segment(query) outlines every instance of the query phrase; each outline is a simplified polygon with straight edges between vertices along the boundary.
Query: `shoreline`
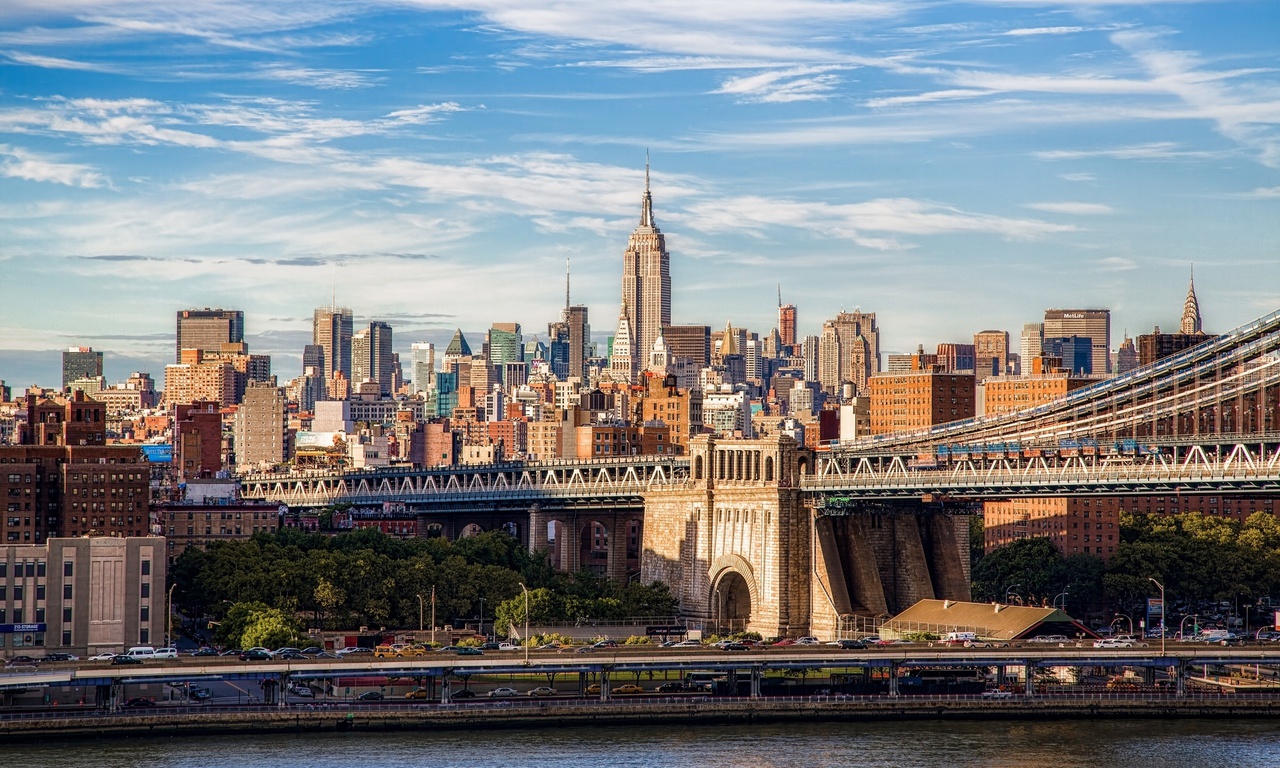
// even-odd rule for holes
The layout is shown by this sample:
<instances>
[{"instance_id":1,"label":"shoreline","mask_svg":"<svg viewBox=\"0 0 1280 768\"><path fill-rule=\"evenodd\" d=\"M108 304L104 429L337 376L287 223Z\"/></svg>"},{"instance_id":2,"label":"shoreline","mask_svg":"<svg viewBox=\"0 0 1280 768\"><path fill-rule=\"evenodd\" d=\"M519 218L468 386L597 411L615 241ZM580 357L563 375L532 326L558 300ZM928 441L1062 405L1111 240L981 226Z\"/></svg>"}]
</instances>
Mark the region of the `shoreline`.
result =
<instances>
[{"instance_id":1,"label":"shoreline","mask_svg":"<svg viewBox=\"0 0 1280 768\"><path fill-rule=\"evenodd\" d=\"M792 721L815 722L862 722L892 720L1046 720L1105 718L1280 718L1280 698L1217 696L1178 698L1151 697L1062 699L1040 698L992 701L902 697L894 699L852 700L818 698L792 699L749 699L745 698L550 704L545 702L518 706L486 705L413 705L390 707L338 706L326 709L278 708L273 707L219 711L110 713L94 712L0 719L0 741L8 743L155 736L171 737L241 733L365 733L422 730L475 730L669 724L692 725L743 725Z\"/></svg>"}]
</instances>

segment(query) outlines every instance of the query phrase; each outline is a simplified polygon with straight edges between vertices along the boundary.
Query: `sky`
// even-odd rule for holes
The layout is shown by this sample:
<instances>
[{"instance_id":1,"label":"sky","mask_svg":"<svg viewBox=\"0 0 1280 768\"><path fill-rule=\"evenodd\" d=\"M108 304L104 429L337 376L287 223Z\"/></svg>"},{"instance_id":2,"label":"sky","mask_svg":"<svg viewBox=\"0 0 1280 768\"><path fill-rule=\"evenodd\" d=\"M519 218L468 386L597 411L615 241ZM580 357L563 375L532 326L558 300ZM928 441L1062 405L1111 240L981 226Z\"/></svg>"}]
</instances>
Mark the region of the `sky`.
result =
<instances>
[{"instance_id":1,"label":"sky","mask_svg":"<svg viewBox=\"0 0 1280 768\"><path fill-rule=\"evenodd\" d=\"M389 321L406 366L411 342L434 341L441 350L458 326L477 349L492 322L515 322L542 338L563 307L565 260L572 265L572 302L586 304L597 340L613 333L619 312L622 250L638 219L648 152L655 216L670 248L674 322L770 331L779 297L798 306L800 335L814 334L841 309L876 312L886 353L970 340L983 329L1019 330L1051 308L1111 308L1114 338L1177 326L1192 269L1207 332L1223 332L1280 307L1280 7L1271 0L696 0L302 0L5 0L0 14L0 377L13 387L60 384L60 348L85 344L104 351L110 381L172 363L175 311L199 306L243 309L251 352L270 354L281 380L297 375L314 308L335 299L362 322Z\"/></svg>"}]
</instances>

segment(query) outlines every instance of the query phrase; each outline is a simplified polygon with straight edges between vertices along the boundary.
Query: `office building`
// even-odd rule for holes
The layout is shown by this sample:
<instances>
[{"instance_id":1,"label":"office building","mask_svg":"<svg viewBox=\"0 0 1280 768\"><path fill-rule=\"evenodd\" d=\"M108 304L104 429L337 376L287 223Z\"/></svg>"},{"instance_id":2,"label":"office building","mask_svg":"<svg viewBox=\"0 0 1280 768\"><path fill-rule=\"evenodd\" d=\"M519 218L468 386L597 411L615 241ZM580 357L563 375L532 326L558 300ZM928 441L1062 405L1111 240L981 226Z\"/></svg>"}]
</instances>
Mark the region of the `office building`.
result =
<instances>
[{"instance_id":1,"label":"office building","mask_svg":"<svg viewBox=\"0 0 1280 768\"><path fill-rule=\"evenodd\" d=\"M206 308L202 310L193 309L177 311L177 321L175 362L181 363L183 349L198 349L209 352L218 352L223 344L244 342L244 311Z\"/></svg>"},{"instance_id":2,"label":"office building","mask_svg":"<svg viewBox=\"0 0 1280 768\"><path fill-rule=\"evenodd\" d=\"M1043 333L1044 339L1075 337L1089 338L1092 342L1091 371L1094 376L1101 377L1110 372L1110 311L1106 309L1050 309L1045 311ZM1043 353L1049 355L1055 354L1047 351Z\"/></svg>"},{"instance_id":3,"label":"office building","mask_svg":"<svg viewBox=\"0 0 1280 768\"><path fill-rule=\"evenodd\" d=\"M344 307L330 306L315 309L313 315L313 344L321 348L322 356L321 373L327 382L331 383L339 372L348 383L352 380L351 347L353 332L353 315L351 309Z\"/></svg>"},{"instance_id":4,"label":"office building","mask_svg":"<svg viewBox=\"0 0 1280 768\"><path fill-rule=\"evenodd\" d=\"M1078 336L1074 336L1059 338L1046 336L1043 342L1044 357L1060 358L1062 368L1077 376L1092 376L1096 373L1093 365L1095 358L1096 346L1092 339Z\"/></svg>"},{"instance_id":5,"label":"office building","mask_svg":"<svg viewBox=\"0 0 1280 768\"><path fill-rule=\"evenodd\" d=\"M1044 327L1043 323L1030 323L1024 324L1020 339L1020 355L1021 365L1025 368L1021 372L1025 374L1033 359L1043 355L1043 349Z\"/></svg>"},{"instance_id":6,"label":"office building","mask_svg":"<svg viewBox=\"0 0 1280 768\"><path fill-rule=\"evenodd\" d=\"M352 336L351 347L351 370L353 389L365 381L377 382L383 395L392 394L394 379L394 359L392 349L392 327L385 322L375 321Z\"/></svg>"},{"instance_id":7,"label":"office building","mask_svg":"<svg viewBox=\"0 0 1280 768\"><path fill-rule=\"evenodd\" d=\"M488 336L487 353L489 362L495 369L501 371L508 362L523 362L523 349L522 330L519 323L496 323L489 329Z\"/></svg>"},{"instance_id":8,"label":"office building","mask_svg":"<svg viewBox=\"0 0 1280 768\"><path fill-rule=\"evenodd\" d=\"M778 326L779 342L782 347L794 347L797 342L797 307L793 304L782 304L779 298L778 317ZM785 354L790 354L789 349Z\"/></svg>"},{"instance_id":9,"label":"office building","mask_svg":"<svg viewBox=\"0 0 1280 768\"><path fill-rule=\"evenodd\" d=\"M411 371L413 390L420 393L429 391L434 384L435 364L435 351L434 344L429 342L416 342L411 345Z\"/></svg>"},{"instance_id":10,"label":"office building","mask_svg":"<svg viewBox=\"0 0 1280 768\"><path fill-rule=\"evenodd\" d=\"M711 331L710 326L702 325L685 325L681 326L668 326L661 329L664 341L670 352L672 358L683 358L691 361L700 368L709 365L711 360Z\"/></svg>"},{"instance_id":11,"label":"office building","mask_svg":"<svg viewBox=\"0 0 1280 768\"><path fill-rule=\"evenodd\" d=\"M669 271L669 259L664 237L654 221L649 182L649 169L646 161L646 178L639 224L630 236L623 257L622 294L622 311L631 334L629 351L641 350L645 355L651 349L660 329L671 324L671 281ZM637 368L633 363L632 372Z\"/></svg>"},{"instance_id":12,"label":"office building","mask_svg":"<svg viewBox=\"0 0 1280 768\"><path fill-rule=\"evenodd\" d=\"M1007 331L985 330L974 335L974 371L979 380L991 376L1003 376L1008 373L1009 355L1009 335Z\"/></svg>"},{"instance_id":13,"label":"office building","mask_svg":"<svg viewBox=\"0 0 1280 768\"><path fill-rule=\"evenodd\" d=\"M236 412L234 426L234 443L237 467L268 468L281 464L289 458L288 421L287 400L282 389L269 384L254 381L246 390L244 398Z\"/></svg>"},{"instance_id":14,"label":"office building","mask_svg":"<svg viewBox=\"0 0 1280 768\"><path fill-rule=\"evenodd\" d=\"M974 375L931 371L922 371L906 374L886 374L873 377L869 384L871 433L876 434L918 430L957 420L971 418L975 415L975 382Z\"/></svg>"},{"instance_id":15,"label":"office building","mask_svg":"<svg viewBox=\"0 0 1280 768\"><path fill-rule=\"evenodd\" d=\"M64 389L73 381L80 379L91 379L103 376L103 352L95 351L90 347L70 347L62 353L62 385Z\"/></svg>"}]
</instances>

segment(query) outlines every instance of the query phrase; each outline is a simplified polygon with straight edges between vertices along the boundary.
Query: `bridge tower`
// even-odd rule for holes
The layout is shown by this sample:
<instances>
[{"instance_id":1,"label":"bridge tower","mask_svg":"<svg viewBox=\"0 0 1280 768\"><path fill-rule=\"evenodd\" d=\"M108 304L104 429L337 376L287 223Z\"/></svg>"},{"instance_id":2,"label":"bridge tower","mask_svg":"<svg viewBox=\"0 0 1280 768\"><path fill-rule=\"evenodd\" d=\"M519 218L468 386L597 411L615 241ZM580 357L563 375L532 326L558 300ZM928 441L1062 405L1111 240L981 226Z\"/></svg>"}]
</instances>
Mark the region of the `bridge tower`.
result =
<instances>
[{"instance_id":1,"label":"bridge tower","mask_svg":"<svg viewBox=\"0 0 1280 768\"><path fill-rule=\"evenodd\" d=\"M682 615L727 631L750 630L765 636L806 634L809 626L810 513L804 506L798 480L813 467L813 456L787 435L758 440L727 439L704 435L691 439L688 483L646 492L641 571L644 581L665 581L680 600Z\"/></svg>"}]
</instances>

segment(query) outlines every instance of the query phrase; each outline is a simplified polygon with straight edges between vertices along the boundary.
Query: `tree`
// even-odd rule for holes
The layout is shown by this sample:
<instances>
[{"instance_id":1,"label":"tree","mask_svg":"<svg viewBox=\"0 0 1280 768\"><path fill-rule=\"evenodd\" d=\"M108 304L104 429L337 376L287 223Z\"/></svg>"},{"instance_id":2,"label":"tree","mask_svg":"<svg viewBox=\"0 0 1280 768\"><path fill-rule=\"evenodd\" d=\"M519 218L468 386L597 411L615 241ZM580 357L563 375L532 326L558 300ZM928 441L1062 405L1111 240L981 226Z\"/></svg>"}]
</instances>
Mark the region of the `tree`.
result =
<instances>
[{"instance_id":1,"label":"tree","mask_svg":"<svg viewBox=\"0 0 1280 768\"><path fill-rule=\"evenodd\" d=\"M986 555L973 570L973 593L976 600L1004 601L1007 588L1020 584L1018 591L1030 603L1048 602L1066 586L1062 570L1062 555L1048 538L1029 538L1015 541Z\"/></svg>"},{"instance_id":2,"label":"tree","mask_svg":"<svg viewBox=\"0 0 1280 768\"><path fill-rule=\"evenodd\" d=\"M226 647L239 647L246 628L254 621L255 615L270 610L269 606L260 602L243 602L233 604L227 612L217 627L214 634L215 642Z\"/></svg>"},{"instance_id":3,"label":"tree","mask_svg":"<svg viewBox=\"0 0 1280 768\"><path fill-rule=\"evenodd\" d=\"M269 609L253 613L243 632L240 642L242 648L258 647L277 648L293 644L302 636L297 624L278 609Z\"/></svg>"}]
</instances>

